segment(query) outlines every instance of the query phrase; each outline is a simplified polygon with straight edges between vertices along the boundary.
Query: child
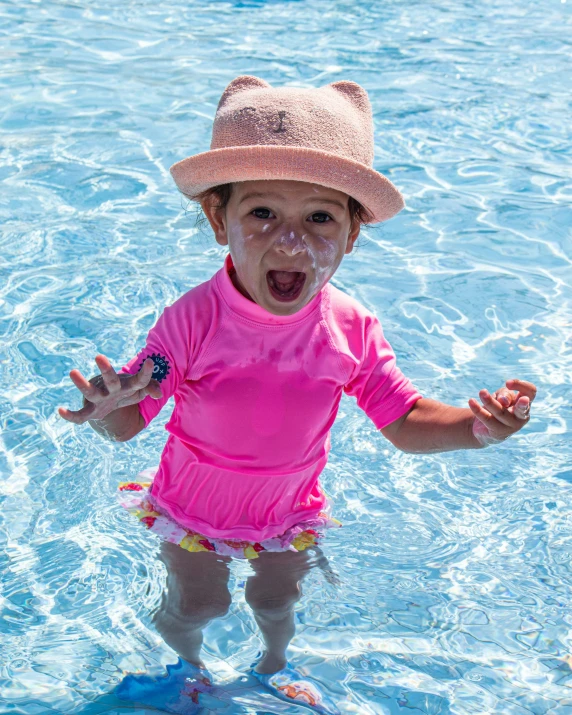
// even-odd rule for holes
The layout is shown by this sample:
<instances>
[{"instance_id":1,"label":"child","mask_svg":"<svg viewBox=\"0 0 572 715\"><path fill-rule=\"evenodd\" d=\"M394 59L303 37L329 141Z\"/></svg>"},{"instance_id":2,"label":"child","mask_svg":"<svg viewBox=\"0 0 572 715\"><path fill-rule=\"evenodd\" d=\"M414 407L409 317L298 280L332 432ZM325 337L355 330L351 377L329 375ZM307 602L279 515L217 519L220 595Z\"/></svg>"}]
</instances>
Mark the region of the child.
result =
<instances>
[{"instance_id":1,"label":"child","mask_svg":"<svg viewBox=\"0 0 572 715\"><path fill-rule=\"evenodd\" d=\"M172 395L175 402L159 467L142 474L145 479L120 485L121 502L162 538L161 556L167 568L167 589L154 620L159 632L181 657L164 678L128 675L118 689L118 696L177 712L192 712L200 694L213 688L200 653L203 628L213 618L226 613L230 602L228 562L234 557L250 559L254 574L246 583L246 597L261 630L266 650L251 672L278 697L303 704L317 712L335 712L335 706L286 662L286 649L294 633L293 611L302 578L314 564L311 548L327 528L340 525L330 515L328 501L318 482L330 449L329 433L343 392L352 395L381 432L399 449L416 453L478 448L502 441L525 426L536 390L533 384L513 379L492 395L481 389L481 404L470 398L469 409L450 406L422 397L400 371L377 318L356 301L329 284L344 255L351 252L362 224L388 220L404 207L403 197L391 182L373 169L373 127L371 109L365 89L352 81L340 81L315 89L275 88L257 77L239 76L225 88L215 115L211 150L186 159L170 168L180 192L200 203L219 243L230 247L223 265L211 279L193 288L166 309L148 335L146 347L117 373L103 354L95 357L101 374L88 381L75 369L69 375L84 397L84 408L74 412L60 407L60 416L79 425L87 421L100 433L118 442L129 440L146 427Z\"/></svg>"}]
</instances>

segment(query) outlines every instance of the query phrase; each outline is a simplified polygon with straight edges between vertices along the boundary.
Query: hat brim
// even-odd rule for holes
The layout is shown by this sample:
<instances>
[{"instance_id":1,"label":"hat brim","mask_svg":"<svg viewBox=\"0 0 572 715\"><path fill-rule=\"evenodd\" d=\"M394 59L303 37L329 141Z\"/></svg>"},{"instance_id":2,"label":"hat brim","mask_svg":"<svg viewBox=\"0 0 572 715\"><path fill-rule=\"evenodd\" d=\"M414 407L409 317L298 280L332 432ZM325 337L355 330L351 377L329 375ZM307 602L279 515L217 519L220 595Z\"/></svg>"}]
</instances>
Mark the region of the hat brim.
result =
<instances>
[{"instance_id":1,"label":"hat brim","mask_svg":"<svg viewBox=\"0 0 572 715\"><path fill-rule=\"evenodd\" d=\"M403 196L388 178L371 168L356 161L323 151L307 148L277 145L255 145L215 149L183 159L170 167L170 172L179 190L189 198L193 198L203 191L214 186L227 183L254 180L295 180L318 184L344 192L360 202L372 216L370 223L385 221L396 215L406 205Z\"/></svg>"}]
</instances>

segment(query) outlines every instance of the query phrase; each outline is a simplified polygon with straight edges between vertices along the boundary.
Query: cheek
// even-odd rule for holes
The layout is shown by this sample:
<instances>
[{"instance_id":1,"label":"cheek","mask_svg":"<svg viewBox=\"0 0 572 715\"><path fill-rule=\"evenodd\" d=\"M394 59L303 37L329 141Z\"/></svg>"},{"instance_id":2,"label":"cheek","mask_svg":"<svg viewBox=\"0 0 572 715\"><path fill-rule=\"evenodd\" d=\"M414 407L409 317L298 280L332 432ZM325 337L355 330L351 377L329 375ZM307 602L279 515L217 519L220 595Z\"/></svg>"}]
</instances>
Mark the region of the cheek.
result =
<instances>
[{"instance_id":1,"label":"cheek","mask_svg":"<svg viewBox=\"0 0 572 715\"><path fill-rule=\"evenodd\" d=\"M314 271L314 279L310 285L310 291L313 292L332 276L341 258L338 254L339 248L336 243L322 236L315 236L312 241L307 241L307 249L311 260L311 264Z\"/></svg>"},{"instance_id":2,"label":"cheek","mask_svg":"<svg viewBox=\"0 0 572 715\"><path fill-rule=\"evenodd\" d=\"M336 265L338 257L338 247L335 242L322 236L315 236L313 240L307 242L307 247L312 263L313 268L322 272L326 271Z\"/></svg>"},{"instance_id":3,"label":"cheek","mask_svg":"<svg viewBox=\"0 0 572 715\"><path fill-rule=\"evenodd\" d=\"M247 261L247 259L253 248L254 233L245 234L239 233L232 236L232 241L229 241L230 246L230 250L234 263L243 263Z\"/></svg>"}]
</instances>

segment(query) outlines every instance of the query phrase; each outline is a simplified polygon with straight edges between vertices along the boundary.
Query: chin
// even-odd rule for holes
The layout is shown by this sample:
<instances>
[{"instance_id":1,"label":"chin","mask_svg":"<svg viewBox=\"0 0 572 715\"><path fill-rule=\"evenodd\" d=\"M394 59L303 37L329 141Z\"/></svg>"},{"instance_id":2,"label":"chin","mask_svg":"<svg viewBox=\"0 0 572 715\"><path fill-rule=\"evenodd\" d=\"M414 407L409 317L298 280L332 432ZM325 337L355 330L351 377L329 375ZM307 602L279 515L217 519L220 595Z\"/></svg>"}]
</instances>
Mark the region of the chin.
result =
<instances>
[{"instance_id":1,"label":"chin","mask_svg":"<svg viewBox=\"0 0 572 715\"><path fill-rule=\"evenodd\" d=\"M286 306L281 309L280 306L275 307L275 306L272 307L266 306L266 309L270 312L275 315L282 316L292 315L296 313L302 309L307 303L304 303L299 305L293 306Z\"/></svg>"},{"instance_id":2,"label":"chin","mask_svg":"<svg viewBox=\"0 0 572 715\"><path fill-rule=\"evenodd\" d=\"M274 301L265 296L264 298L264 302L258 302L259 305L272 314L282 316L294 314L303 308L307 303L307 301L295 301L291 303L282 303Z\"/></svg>"}]
</instances>

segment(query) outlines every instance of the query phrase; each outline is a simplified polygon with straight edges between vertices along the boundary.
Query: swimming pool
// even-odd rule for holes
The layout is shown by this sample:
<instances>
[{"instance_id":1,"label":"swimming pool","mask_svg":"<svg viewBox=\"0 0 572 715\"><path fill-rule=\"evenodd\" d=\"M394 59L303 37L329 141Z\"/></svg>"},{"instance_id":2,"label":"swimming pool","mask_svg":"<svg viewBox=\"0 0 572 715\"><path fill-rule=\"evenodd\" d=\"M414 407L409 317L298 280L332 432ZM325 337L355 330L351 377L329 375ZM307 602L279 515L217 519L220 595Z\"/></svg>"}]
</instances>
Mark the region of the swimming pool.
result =
<instances>
[{"instance_id":1,"label":"swimming pool","mask_svg":"<svg viewBox=\"0 0 572 715\"><path fill-rule=\"evenodd\" d=\"M570 122L571 2L514 3L269 1L223 2L6 2L1 3L0 217L1 436L0 441L2 568L0 703L6 713L133 713L109 693L126 669L159 671L174 655L157 637L148 616L159 600L164 574L157 559L158 542L112 501L116 485L156 462L165 438L161 419L130 444L107 444L87 427L73 429L56 415L56 406L80 403L66 373L73 367L94 374L93 355L102 350L117 365L135 353L163 306L216 272L225 251L195 227L195 217L167 172L172 162L207 148L217 98L237 74L255 74L274 84L317 86L346 77L367 88L376 114L376 169L386 173L405 195L408 207L384 226L363 231L359 250L346 257L333 282L379 315L404 371L425 395L461 406L483 386L493 390L515 375L538 383L532 421L522 434L494 450L421 456L398 453L345 397L333 433L331 459L322 479L344 528L329 534L323 549L340 581L336 587L315 570L305 583L291 659L361 713L549 713L572 713L571 591L572 569L572 447L568 427L572 342L570 201L572 197ZM302 713L240 680L260 643L242 592L248 565L234 564L232 613L207 629L205 657L231 697L224 713Z\"/></svg>"}]
</instances>

